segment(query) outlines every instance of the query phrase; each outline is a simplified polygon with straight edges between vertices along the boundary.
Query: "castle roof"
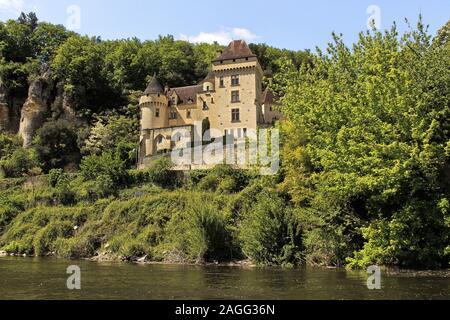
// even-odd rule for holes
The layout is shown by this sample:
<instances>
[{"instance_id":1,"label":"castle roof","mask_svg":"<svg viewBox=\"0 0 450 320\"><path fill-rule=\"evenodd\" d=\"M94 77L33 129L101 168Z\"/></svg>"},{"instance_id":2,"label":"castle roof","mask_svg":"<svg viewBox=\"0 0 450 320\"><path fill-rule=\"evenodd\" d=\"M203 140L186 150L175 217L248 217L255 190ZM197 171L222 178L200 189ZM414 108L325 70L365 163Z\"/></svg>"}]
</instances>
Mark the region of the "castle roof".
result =
<instances>
[{"instance_id":1,"label":"castle roof","mask_svg":"<svg viewBox=\"0 0 450 320\"><path fill-rule=\"evenodd\" d=\"M214 61L214 62L224 60L238 59L241 58L256 57L256 56L251 50L247 44L244 40L235 40L229 44L227 48L223 50L219 56Z\"/></svg>"},{"instance_id":2,"label":"castle roof","mask_svg":"<svg viewBox=\"0 0 450 320\"><path fill-rule=\"evenodd\" d=\"M179 100L179 104L189 104L189 101L192 101L192 105L193 104L197 103L197 94L203 92L203 86L201 85L196 85L194 86L181 87L175 88L171 88L169 92L168 93L169 97L174 91L177 95Z\"/></svg>"},{"instance_id":3,"label":"castle roof","mask_svg":"<svg viewBox=\"0 0 450 320\"><path fill-rule=\"evenodd\" d=\"M153 94L164 93L164 91L161 85L157 79L155 74L149 83L145 91L144 92L145 95Z\"/></svg>"},{"instance_id":4,"label":"castle roof","mask_svg":"<svg viewBox=\"0 0 450 320\"><path fill-rule=\"evenodd\" d=\"M275 98L273 93L269 88L265 88L267 89L262 93L262 103L265 104L273 104L275 102Z\"/></svg>"},{"instance_id":5,"label":"castle roof","mask_svg":"<svg viewBox=\"0 0 450 320\"><path fill-rule=\"evenodd\" d=\"M213 82L214 82L215 76L214 72L211 70L210 69L207 75L202 82L203 83L208 81Z\"/></svg>"}]
</instances>

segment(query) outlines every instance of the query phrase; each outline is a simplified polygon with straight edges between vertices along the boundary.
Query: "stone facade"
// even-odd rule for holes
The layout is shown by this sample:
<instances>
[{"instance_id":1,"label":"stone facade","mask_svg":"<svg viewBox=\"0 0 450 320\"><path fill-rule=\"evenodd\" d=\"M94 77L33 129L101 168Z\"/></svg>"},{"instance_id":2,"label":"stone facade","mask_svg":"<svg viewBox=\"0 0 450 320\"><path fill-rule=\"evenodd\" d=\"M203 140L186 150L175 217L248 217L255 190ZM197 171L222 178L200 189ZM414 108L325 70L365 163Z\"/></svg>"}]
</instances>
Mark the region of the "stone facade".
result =
<instances>
[{"instance_id":1,"label":"stone facade","mask_svg":"<svg viewBox=\"0 0 450 320\"><path fill-rule=\"evenodd\" d=\"M281 112L274 109L274 102L273 95L267 90L263 92L262 87L263 71L257 58L244 41L238 40L231 43L212 63L212 69L202 82L194 86L175 88L162 88L155 75L148 86L140 100L141 118L141 133L138 164L138 168L145 168L152 160L173 150L178 145L171 138L175 131L183 130L194 137L194 125L199 123L208 123L208 127L212 129L210 138L218 138L223 136L230 135L237 139L243 138L248 130L257 130L257 128L271 126L274 122L282 118Z\"/></svg>"}]
</instances>

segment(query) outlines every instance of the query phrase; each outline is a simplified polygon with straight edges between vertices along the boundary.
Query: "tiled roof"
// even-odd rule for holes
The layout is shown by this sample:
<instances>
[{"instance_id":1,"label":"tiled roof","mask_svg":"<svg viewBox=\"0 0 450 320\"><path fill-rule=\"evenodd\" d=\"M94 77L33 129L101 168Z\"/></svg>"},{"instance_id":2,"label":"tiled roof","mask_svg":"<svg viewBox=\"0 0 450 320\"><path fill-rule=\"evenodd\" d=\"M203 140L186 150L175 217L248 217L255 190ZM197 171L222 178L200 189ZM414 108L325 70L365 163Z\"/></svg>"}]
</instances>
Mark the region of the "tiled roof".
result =
<instances>
[{"instance_id":1,"label":"tiled roof","mask_svg":"<svg viewBox=\"0 0 450 320\"><path fill-rule=\"evenodd\" d=\"M213 82L214 82L215 76L214 72L211 70L210 70L207 75L202 82L203 83L208 81Z\"/></svg>"},{"instance_id":2,"label":"tiled roof","mask_svg":"<svg viewBox=\"0 0 450 320\"><path fill-rule=\"evenodd\" d=\"M189 104L190 99L194 105L195 104L197 103L197 94L203 92L203 86L201 85L194 85L196 86L191 86L175 88L171 88L169 92L168 93L169 97L174 91L176 93L179 99L178 103L181 104Z\"/></svg>"},{"instance_id":3,"label":"tiled roof","mask_svg":"<svg viewBox=\"0 0 450 320\"><path fill-rule=\"evenodd\" d=\"M251 57L255 57L257 56L253 53L244 40L236 40L232 42L231 42L228 47L224 50L222 52L219 57L217 57L214 61L228 60L235 59Z\"/></svg>"},{"instance_id":4,"label":"tiled roof","mask_svg":"<svg viewBox=\"0 0 450 320\"><path fill-rule=\"evenodd\" d=\"M273 104L275 100L275 98L272 91L270 89L266 88L266 89L262 94L262 103L264 104L268 103L269 104Z\"/></svg>"},{"instance_id":5,"label":"tiled roof","mask_svg":"<svg viewBox=\"0 0 450 320\"><path fill-rule=\"evenodd\" d=\"M157 79L155 74L149 83L145 91L144 92L145 95L152 94L163 93L164 91L161 85Z\"/></svg>"}]
</instances>

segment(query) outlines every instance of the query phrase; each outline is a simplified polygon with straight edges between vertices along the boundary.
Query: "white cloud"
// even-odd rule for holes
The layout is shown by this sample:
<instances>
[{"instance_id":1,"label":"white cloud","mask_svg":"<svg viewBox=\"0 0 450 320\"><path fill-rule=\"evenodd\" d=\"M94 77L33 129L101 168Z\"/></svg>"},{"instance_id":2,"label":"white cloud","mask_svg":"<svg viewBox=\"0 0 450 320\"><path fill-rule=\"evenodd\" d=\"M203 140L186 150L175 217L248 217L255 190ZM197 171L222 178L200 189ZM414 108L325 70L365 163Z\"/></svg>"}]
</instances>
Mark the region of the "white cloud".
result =
<instances>
[{"instance_id":1,"label":"white cloud","mask_svg":"<svg viewBox=\"0 0 450 320\"><path fill-rule=\"evenodd\" d=\"M23 0L0 0L0 10L6 12L12 12L17 14L24 10L25 6L25 4Z\"/></svg>"},{"instance_id":2,"label":"white cloud","mask_svg":"<svg viewBox=\"0 0 450 320\"><path fill-rule=\"evenodd\" d=\"M222 45L227 45L233 40L237 40L241 39L245 40L249 42L259 38L256 34L253 34L250 30L243 28L227 28L219 31L210 33L206 32L200 32L198 35L190 36L184 34L180 34L180 39L194 43L212 43L216 42Z\"/></svg>"}]
</instances>

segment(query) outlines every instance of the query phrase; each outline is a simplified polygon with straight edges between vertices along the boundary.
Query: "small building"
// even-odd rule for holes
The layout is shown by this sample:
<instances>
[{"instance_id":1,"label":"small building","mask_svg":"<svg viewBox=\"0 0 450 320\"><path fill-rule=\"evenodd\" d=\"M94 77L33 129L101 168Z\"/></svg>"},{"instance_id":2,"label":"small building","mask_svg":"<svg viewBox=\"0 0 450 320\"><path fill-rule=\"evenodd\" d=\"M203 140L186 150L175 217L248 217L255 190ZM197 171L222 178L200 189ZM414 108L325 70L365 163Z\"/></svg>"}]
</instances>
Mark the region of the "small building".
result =
<instances>
[{"instance_id":1,"label":"small building","mask_svg":"<svg viewBox=\"0 0 450 320\"><path fill-rule=\"evenodd\" d=\"M185 130L194 136L194 125L200 122L207 125L209 129L213 129L211 138L218 138L222 136L231 136L237 139L245 137L248 130L256 130L262 127L269 127L282 118L282 113L275 108L274 95L268 90L263 91L262 86L263 71L257 57L243 40L232 41L212 62L212 68L204 80L197 85L177 88L164 88L157 79L156 75L152 78L140 100L141 120L141 133L138 160L138 168L144 168L154 159L170 152L175 148L180 147L177 143L182 143L183 139L173 140L174 131Z\"/></svg>"}]
</instances>

